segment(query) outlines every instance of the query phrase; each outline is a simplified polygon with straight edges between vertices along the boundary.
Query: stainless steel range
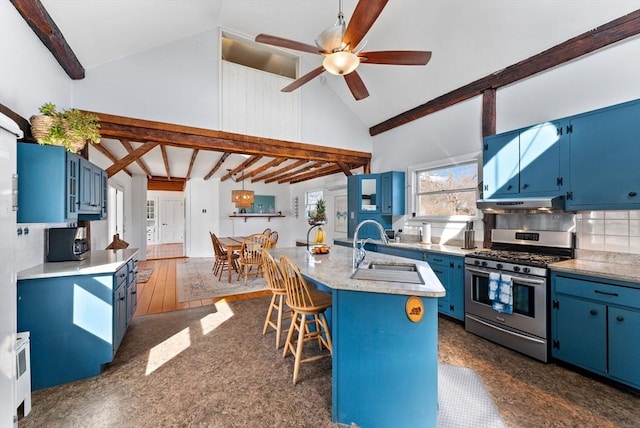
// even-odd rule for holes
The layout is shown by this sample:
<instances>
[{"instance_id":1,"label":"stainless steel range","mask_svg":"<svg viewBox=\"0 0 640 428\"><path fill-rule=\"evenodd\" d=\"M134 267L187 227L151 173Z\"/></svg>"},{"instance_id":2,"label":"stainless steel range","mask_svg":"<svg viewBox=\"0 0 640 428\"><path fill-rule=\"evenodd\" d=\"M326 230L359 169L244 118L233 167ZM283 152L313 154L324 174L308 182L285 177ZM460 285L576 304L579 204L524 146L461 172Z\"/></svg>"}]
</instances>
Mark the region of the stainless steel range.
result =
<instances>
[{"instance_id":1,"label":"stainless steel range","mask_svg":"<svg viewBox=\"0 0 640 428\"><path fill-rule=\"evenodd\" d=\"M575 237L571 232L493 229L491 249L470 253L465 258L465 330L545 362L549 359L550 316L549 305L550 285L548 264L574 257Z\"/></svg>"}]
</instances>

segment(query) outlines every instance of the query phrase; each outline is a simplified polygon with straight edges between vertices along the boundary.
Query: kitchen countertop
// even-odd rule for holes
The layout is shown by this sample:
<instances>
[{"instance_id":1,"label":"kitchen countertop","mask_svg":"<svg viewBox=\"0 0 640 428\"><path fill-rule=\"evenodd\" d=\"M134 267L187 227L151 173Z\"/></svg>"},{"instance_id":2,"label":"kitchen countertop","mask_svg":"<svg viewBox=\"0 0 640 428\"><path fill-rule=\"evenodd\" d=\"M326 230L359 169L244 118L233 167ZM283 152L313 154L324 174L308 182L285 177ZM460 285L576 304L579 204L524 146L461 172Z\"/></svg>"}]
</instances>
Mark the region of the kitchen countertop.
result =
<instances>
[{"instance_id":1,"label":"kitchen countertop","mask_svg":"<svg viewBox=\"0 0 640 428\"><path fill-rule=\"evenodd\" d=\"M431 269L428 263L411 259L411 263L415 263L425 283L424 285L419 284L353 279L349 278L353 272L352 263L352 249L339 246L332 246L330 254L322 255L313 255L308 252L305 247L277 248L271 250L272 255L278 260L281 255L288 256L299 269L301 273L333 289L378 293L409 295L414 295L426 297L441 297L445 295L445 290L441 283ZM408 259L372 252L368 252L365 260L369 262L377 261L406 263Z\"/></svg>"},{"instance_id":2,"label":"kitchen countertop","mask_svg":"<svg viewBox=\"0 0 640 428\"><path fill-rule=\"evenodd\" d=\"M630 282L640 282L640 268L638 265L579 259L570 260L554 263L548 266L553 271L577 274Z\"/></svg>"},{"instance_id":3,"label":"kitchen countertop","mask_svg":"<svg viewBox=\"0 0 640 428\"><path fill-rule=\"evenodd\" d=\"M384 244L380 241L376 241L376 245L387 245L391 247L403 248L410 249L427 251L457 256L463 256L476 251L483 250L479 247L472 249L462 249L461 247L452 245L429 244L425 244L418 242L389 242L389 244ZM352 247L353 239L342 238L344 239L334 239L334 242L338 242L345 243Z\"/></svg>"},{"instance_id":4,"label":"kitchen countertop","mask_svg":"<svg viewBox=\"0 0 640 428\"><path fill-rule=\"evenodd\" d=\"M103 250L89 251L86 258L81 261L77 261L55 262L45 263L28 268L17 273L17 280L37 279L68 276L106 274L113 274L135 256L139 253L139 249L133 248L131 249L109 250Z\"/></svg>"}]
</instances>

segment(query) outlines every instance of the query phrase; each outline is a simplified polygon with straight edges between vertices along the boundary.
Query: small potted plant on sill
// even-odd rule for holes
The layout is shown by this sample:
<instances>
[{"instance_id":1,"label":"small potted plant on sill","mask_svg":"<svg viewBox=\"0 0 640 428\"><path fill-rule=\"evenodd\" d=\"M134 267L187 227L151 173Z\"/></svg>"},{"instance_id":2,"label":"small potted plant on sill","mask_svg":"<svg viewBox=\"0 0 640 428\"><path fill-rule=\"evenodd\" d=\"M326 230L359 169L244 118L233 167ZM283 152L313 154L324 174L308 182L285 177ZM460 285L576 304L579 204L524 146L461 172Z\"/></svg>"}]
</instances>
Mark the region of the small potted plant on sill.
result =
<instances>
[{"instance_id":1,"label":"small potted plant on sill","mask_svg":"<svg viewBox=\"0 0 640 428\"><path fill-rule=\"evenodd\" d=\"M67 150L74 153L82 149L88 140L95 144L100 142L100 135L99 131L100 125L98 117L93 114L83 112L77 109L71 109L58 112L54 103L47 102L39 108L40 115L31 116L30 121L33 135L40 144L47 144L63 146Z\"/></svg>"},{"instance_id":2,"label":"small potted plant on sill","mask_svg":"<svg viewBox=\"0 0 640 428\"><path fill-rule=\"evenodd\" d=\"M326 223L326 203L324 199L319 199L316 203L315 210L312 211L310 217L308 221L310 225L322 224Z\"/></svg>"}]
</instances>

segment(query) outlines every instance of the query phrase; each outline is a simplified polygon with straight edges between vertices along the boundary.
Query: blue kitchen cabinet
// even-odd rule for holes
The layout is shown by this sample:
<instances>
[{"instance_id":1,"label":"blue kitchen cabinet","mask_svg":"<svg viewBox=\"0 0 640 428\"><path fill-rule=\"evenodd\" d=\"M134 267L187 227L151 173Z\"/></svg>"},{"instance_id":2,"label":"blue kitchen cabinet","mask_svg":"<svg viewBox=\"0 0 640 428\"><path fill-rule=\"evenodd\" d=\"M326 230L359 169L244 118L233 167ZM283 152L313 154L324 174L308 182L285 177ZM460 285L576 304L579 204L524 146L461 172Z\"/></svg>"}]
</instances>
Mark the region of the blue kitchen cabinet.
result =
<instances>
[{"instance_id":1,"label":"blue kitchen cabinet","mask_svg":"<svg viewBox=\"0 0 640 428\"><path fill-rule=\"evenodd\" d=\"M100 168L83 158L80 158L80 190L79 207L80 213L90 215L95 215L98 219L102 216L103 172Z\"/></svg>"},{"instance_id":2,"label":"blue kitchen cabinet","mask_svg":"<svg viewBox=\"0 0 640 428\"><path fill-rule=\"evenodd\" d=\"M112 361L125 334L127 327L127 264L113 274L80 275L20 280L17 283L17 297L18 331L31 331L31 357L32 389L39 389L99 375L106 364Z\"/></svg>"},{"instance_id":3,"label":"blue kitchen cabinet","mask_svg":"<svg viewBox=\"0 0 640 428\"><path fill-rule=\"evenodd\" d=\"M43 145L28 143L18 143L17 167L18 171L18 223L57 223L74 222L78 220L97 220L107 218L107 177L104 171L87 160L67 151L62 146Z\"/></svg>"},{"instance_id":4,"label":"blue kitchen cabinet","mask_svg":"<svg viewBox=\"0 0 640 428\"><path fill-rule=\"evenodd\" d=\"M381 188L381 195L380 199L382 215L405 215L405 173L398 171L391 171L380 174Z\"/></svg>"},{"instance_id":5,"label":"blue kitchen cabinet","mask_svg":"<svg viewBox=\"0 0 640 428\"><path fill-rule=\"evenodd\" d=\"M519 190L519 131L513 131L487 137L484 139L483 148L483 198L507 197L510 195L517 194Z\"/></svg>"},{"instance_id":6,"label":"blue kitchen cabinet","mask_svg":"<svg viewBox=\"0 0 640 428\"><path fill-rule=\"evenodd\" d=\"M636 350L630 344L638 342L640 329L640 284L557 272L552 272L552 353L553 357L633 387L640 389L640 367L637 363Z\"/></svg>"},{"instance_id":7,"label":"blue kitchen cabinet","mask_svg":"<svg viewBox=\"0 0 640 428\"><path fill-rule=\"evenodd\" d=\"M135 313L137 306L137 267L138 261L135 257L127 263L126 297L126 321L127 327Z\"/></svg>"},{"instance_id":8,"label":"blue kitchen cabinet","mask_svg":"<svg viewBox=\"0 0 640 428\"><path fill-rule=\"evenodd\" d=\"M450 256L450 265L449 288L450 293L449 302L449 309L445 308L441 313L448 315L461 321L464 321L464 257Z\"/></svg>"},{"instance_id":9,"label":"blue kitchen cabinet","mask_svg":"<svg viewBox=\"0 0 640 428\"><path fill-rule=\"evenodd\" d=\"M378 245L378 252L385 254L417 260L426 261L427 259L427 255L424 251L415 249L389 245Z\"/></svg>"},{"instance_id":10,"label":"blue kitchen cabinet","mask_svg":"<svg viewBox=\"0 0 640 428\"><path fill-rule=\"evenodd\" d=\"M391 171L380 174L370 174L350 176L347 181L348 201L347 237L352 238L358 224L364 220L371 219L381 223L385 229L392 227L392 215L404 215L405 205L404 181L405 173L396 171ZM359 231L359 238L371 237L375 239L380 239L378 230L372 225L366 225Z\"/></svg>"},{"instance_id":11,"label":"blue kitchen cabinet","mask_svg":"<svg viewBox=\"0 0 640 428\"><path fill-rule=\"evenodd\" d=\"M563 120L534 125L523 129L485 137L483 147L483 198L507 198L517 196L556 196L562 194L567 186L568 139Z\"/></svg>"},{"instance_id":12,"label":"blue kitchen cabinet","mask_svg":"<svg viewBox=\"0 0 640 428\"><path fill-rule=\"evenodd\" d=\"M79 167L80 157L67 151L63 147L25 143L17 143L18 201L18 207L17 219L18 223L59 223L76 221L78 217Z\"/></svg>"},{"instance_id":13,"label":"blue kitchen cabinet","mask_svg":"<svg viewBox=\"0 0 640 428\"><path fill-rule=\"evenodd\" d=\"M578 115L571 118L569 127L570 137L570 191L567 195L566 208L572 210L623 209L640 209L640 100L638 100Z\"/></svg>"},{"instance_id":14,"label":"blue kitchen cabinet","mask_svg":"<svg viewBox=\"0 0 640 428\"><path fill-rule=\"evenodd\" d=\"M427 252L427 261L438 278L446 290L446 296L438 298L438 312L445 315L455 318L459 320L464 320L464 261L462 257L444 255L440 253L431 252Z\"/></svg>"}]
</instances>

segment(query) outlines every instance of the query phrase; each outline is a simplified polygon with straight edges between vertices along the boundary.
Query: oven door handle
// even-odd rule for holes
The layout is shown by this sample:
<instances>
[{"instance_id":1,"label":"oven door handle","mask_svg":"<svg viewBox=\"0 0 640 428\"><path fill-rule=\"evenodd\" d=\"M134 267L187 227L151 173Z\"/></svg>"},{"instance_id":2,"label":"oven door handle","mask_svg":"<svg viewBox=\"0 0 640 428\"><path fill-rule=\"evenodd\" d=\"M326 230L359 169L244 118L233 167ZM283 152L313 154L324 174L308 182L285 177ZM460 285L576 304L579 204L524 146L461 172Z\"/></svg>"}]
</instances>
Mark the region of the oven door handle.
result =
<instances>
[{"instance_id":1,"label":"oven door handle","mask_svg":"<svg viewBox=\"0 0 640 428\"><path fill-rule=\"evenodd\" d=\"M520 276L514 275L510 275L513 281L524 284L529 285L546 285L546 279L533 279L527 278ZM482 274L488 276L490 272L486 270L479 269L471 267L466 267L465 269L472 273Z\"/></svg>"},{"instance_id":2,"label":"oven door handle","mask_svg":"<svg viewBox=\"0 0 640 428\"><path fill-rule=\"evenodd\" d=\"M523 335L513 331L502 328L499 326L484 321L470 314L466 314L466 317L471 319L474 321L484 325L487 327L498 330L505 333L518 337L525 340L541 344L545 344L545 341L528 336Z\"/></svg>"}]
</instances>

